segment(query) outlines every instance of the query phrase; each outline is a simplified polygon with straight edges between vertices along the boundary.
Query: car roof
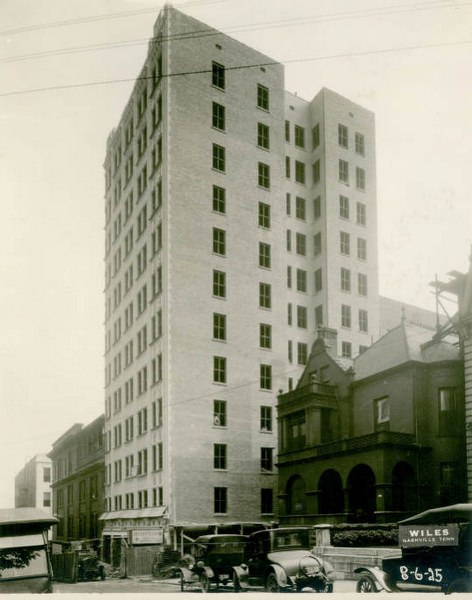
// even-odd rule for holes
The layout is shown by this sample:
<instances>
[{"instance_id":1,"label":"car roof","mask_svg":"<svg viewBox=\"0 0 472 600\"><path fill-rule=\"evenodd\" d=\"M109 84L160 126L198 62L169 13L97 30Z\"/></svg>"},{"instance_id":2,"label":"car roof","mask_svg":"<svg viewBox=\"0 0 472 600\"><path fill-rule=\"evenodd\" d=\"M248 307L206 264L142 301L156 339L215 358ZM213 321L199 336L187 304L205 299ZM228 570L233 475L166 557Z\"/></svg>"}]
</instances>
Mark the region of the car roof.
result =
<instances>
[{"instance_id":1,"label":"car roof","mask_svg":"<svg viewBox=\"0 0 472 600\"><path fill-rule=\"evenodd\" d=\"M237 534L209 534L207 535L200 536L194 540L194 543L221 543L228 542L247 541L248 536Z\"/></svg>"},{"instance_id":2,"label":"car roof","mask_svg":"<svg viewBox=\"0 0 472 600\"><path fill-rule=\"evenodd\" d=\"M442 524L454 522L472 522L472 503L461 503L457 504L429 509L399 522L400 525L407 524Z\"/></svg>"},{"instance_id":3,"label":"car roof","mask_svg":"<svg viewBox=\"0 0 472 600\"><path fill-rule=\"evenodd\" d=\"M23 524L41 524L47 526L55 524L59 522L57 518L39 509L27 507L25 508L20 508L0 509L0 527L3 526Z\"/></svg>"}]
</instances>

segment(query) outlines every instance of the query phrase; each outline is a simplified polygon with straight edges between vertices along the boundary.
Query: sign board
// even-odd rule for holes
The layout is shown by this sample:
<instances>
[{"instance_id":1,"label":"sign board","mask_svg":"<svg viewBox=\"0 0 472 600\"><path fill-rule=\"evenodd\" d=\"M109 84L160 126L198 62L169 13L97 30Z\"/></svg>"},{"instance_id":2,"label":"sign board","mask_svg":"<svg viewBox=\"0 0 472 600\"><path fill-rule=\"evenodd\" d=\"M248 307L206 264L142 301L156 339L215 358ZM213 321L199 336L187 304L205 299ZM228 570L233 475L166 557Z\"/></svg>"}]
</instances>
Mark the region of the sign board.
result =
<instances>
[{"instance_id":1,"label":"sign board","mask_svg":"<svg viewBox=\"0 0 472 600\"><path fill-rule=\"evenodd\" d=\"M151 528L149 529L134 529L130 531L130 544L134 545L143 544L163 544L163 528Z\"/></svg>"},{"instance_id":2,"label":"sign board","mask_svg":"<svg viewBox=\"0 0 472 600\"><path fill-rule=\"evenodd\" d=\"M415 525L399 525L399 542L401 547L428 546L454 546L458 545L459 531L459 524L435 525Z\"/></svg>"}]
</instances>

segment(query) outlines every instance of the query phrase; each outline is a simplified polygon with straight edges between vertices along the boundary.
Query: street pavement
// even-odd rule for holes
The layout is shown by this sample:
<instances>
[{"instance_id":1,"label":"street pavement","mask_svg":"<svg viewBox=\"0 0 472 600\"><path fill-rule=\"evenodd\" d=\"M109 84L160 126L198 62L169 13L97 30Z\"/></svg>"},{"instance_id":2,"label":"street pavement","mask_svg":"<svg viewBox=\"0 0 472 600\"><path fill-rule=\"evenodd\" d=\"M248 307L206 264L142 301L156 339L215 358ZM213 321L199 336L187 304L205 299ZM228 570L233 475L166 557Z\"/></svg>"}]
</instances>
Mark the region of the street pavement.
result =
<instances>
[{"instance_id":1,"label":"street pavement","mask_svg":"<svg viewBox=\"0 0 472 600\"><path fill-rule=\"evenodd\" d=\"M84 594L93 593L126 593L130 594L139 593L176 593L180 592L180 583L178 579L165 579L159 580L144 576L124 579L114 578L108 578L103 581L100 580L96 581L80 582L73 584L58 582L54 583L54 593L80 593ZM351 580L338 580L334 582L334 593L351 593L355 592L356 582ZM200 587L197 585L192 589L186 590L186 593L201 593ZM231 592L231 587L226 588L222 588L220 593Z\"/></svg>"}]
</instances>

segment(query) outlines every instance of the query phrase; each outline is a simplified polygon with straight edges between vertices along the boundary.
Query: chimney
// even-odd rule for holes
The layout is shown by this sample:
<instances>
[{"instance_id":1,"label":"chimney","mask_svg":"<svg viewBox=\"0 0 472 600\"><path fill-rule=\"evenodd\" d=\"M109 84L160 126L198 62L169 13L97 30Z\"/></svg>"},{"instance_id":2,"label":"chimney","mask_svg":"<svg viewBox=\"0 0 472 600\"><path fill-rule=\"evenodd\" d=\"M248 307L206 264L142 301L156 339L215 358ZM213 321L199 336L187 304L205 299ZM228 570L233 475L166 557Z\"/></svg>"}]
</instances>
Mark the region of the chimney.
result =
<instances>
[{"instance_id":1,"label":"chimney","mask_svg":"<svg viewBox=\"0 0 472 600\"><path fill-rule=\"evenodd\" d=\"M337 355L337 330L328 327L320 326L318 329L318 339L323 339L327 347L330 347Z\"/></svg>"}]
</instances>

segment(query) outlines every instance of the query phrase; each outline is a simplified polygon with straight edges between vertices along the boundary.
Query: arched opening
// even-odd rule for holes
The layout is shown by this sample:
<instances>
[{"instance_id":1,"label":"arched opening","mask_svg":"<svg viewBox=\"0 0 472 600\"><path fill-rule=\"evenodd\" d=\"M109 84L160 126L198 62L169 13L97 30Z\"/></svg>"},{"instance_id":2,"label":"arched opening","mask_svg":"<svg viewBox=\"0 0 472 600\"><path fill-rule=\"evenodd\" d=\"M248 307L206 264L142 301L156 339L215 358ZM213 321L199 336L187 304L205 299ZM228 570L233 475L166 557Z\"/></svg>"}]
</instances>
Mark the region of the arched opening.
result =
<instances>
[{"instance_id":1,"label":"arched opening","mask_svg":"<svg viewBox=\"0 0 472 600\"><path fill-rule=\"evenodd\" d=\"M318 489L318 509L320 514L342 513L344 510L344 495L341 477L338 472L333 469L329 469L324 471L319 480Z\"/></svg>"},{"instance_id":2,"label":"arched opening","mask_svg":"<svg viewBox=\"0 0 472 600\"><path fill-rule=\"evenodd\" d=\"M351 515L351 520L355 522L374 522L375 518L374 514L376 509L375 486L375 476L372 470L368 465L360 464L353 468L348 477L349 511Z\"/></svg>"},{"instance_id":3,"label":"arched opening","mask_svg":"<svg viewBox=\"0 0 472 600\"><path fill-rule=\"evenodd\" d=\"M305 514L306 510L306 497L305 492L306 488L304 480L299 475L293 477L288 481L286 490L287 496L287 514Z\"/></svg>"},{"instance_id":4,"label":"arched opening","mask_svg":"<svg viewBox=\"0 0 472 600\"><path fill-rule=\"evenodd\" d=\"M416 478L414 470L407 462L398 462L392 470L392 510L400 512L413 512L418 510L416 488Z\"/></svg>"}]
</instances>

